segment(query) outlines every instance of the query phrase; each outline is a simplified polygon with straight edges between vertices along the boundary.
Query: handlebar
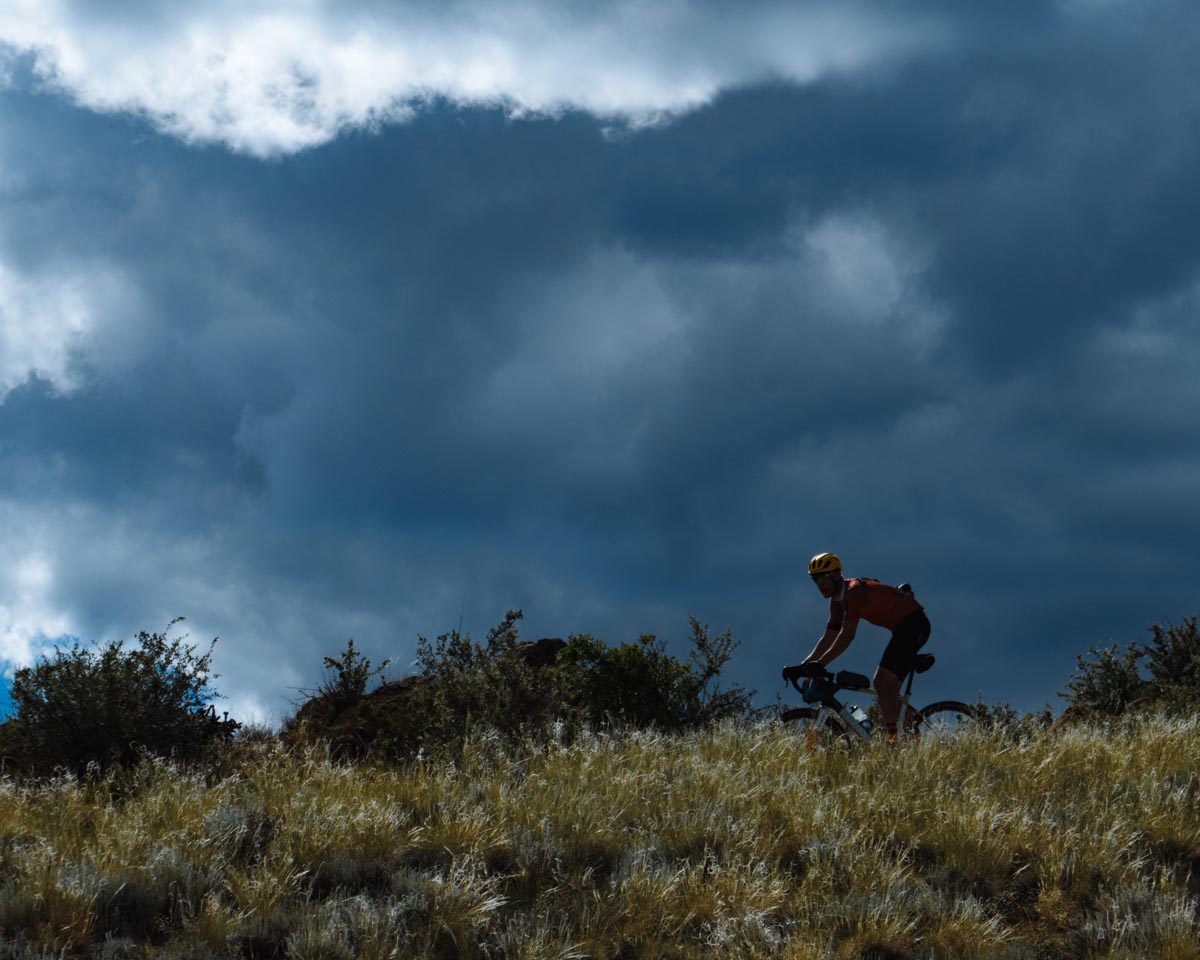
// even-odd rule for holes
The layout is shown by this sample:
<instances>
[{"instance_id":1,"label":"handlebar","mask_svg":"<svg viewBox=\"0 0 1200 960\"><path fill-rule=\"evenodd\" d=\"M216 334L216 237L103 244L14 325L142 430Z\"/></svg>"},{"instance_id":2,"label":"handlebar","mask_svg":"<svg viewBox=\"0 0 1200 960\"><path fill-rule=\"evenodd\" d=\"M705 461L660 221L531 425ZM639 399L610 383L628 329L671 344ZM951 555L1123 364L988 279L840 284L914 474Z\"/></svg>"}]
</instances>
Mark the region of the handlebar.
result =
<instances>
[{"instance_id":1,"label":"handlebar","mask_svg":"<svg viewBox=\"0 0 1200 960\"><path fill-rule=\"evenodd\" d=\"M810 702L814 694L831 696L839 690L844 689L861 691L870 689L871 680L865 675L843 670L835 675L819 662L807 662L803 664L785 667L783 671L784 679L788 682ZM798 681L802 679L806 681L802 686Z\"/></svg>"},{"instance_id":2,"label":"handlebar","mask_svg":"<svg viewBox=\"0 0 1200 960\"><path fill-rule=\"evenodd\" d=\"M834 675L821 663L814 661L810 661L802 664L784 667L782 674L785 681L790 683L799 691L800 689L797 679L809 679L832 680Z\"/></svg>"}]
</instances>

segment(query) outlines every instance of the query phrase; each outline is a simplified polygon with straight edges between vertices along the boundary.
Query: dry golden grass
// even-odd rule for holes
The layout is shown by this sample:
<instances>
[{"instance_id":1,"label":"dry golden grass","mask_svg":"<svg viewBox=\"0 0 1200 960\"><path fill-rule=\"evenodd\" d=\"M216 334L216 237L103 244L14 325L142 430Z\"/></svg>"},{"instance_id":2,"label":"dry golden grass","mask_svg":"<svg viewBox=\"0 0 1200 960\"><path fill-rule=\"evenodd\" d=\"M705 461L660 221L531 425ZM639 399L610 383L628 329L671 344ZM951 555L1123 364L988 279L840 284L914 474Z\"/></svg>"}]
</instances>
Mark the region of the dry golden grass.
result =
<instances>
[{"instance_id":1,"label":"dry golden grass","mask_svg":"<svg viewBox=\"0 0 1200 960\"><path fill-rule=\"evenodd\" d=\"M400 769L337 766L317 752L297 757L269 743L249 748L219 779L154 763L92 783L63 781L32 788L0 780L0 957L291 957L321 960L362 957L830 958L1105 957L1200 958L1200 767L1200 721L1145 717L1104 728L1081 727L1019 742L977 733L955 742L808 750L794 731L768 724L673 737L633 734L534 747L511 759L486 737L472 744L459 764L419 763Z\"/></svg>"}]
</instances>

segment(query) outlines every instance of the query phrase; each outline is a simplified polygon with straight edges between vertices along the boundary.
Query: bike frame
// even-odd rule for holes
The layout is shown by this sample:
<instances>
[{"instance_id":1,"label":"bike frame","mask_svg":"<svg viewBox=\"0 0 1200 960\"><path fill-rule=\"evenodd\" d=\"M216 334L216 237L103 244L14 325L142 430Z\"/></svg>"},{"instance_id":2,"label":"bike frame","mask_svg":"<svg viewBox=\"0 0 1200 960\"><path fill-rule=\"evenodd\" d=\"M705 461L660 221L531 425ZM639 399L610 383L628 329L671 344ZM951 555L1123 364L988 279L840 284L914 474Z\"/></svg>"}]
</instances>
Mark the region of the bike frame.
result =
<instances>
[{"instance_id":1,"label":"bike frame","mask_svg":"<svg viewBox=\"0 0 1200 960\"><path fill-rule=\"evenodd\" d=\"M873 688L857 689L838 686L826 699L817 704L817 713L809 722L808 729L810 745L814 743L827 722L834 717L850 732L864 741L870 741L872 736L852 714L853 705L848 705L837 699L836 693L848 689L855 693L870 695L877 701L878 697ZM897 731L901 737L908 737L909 715L916 712L911 706L911 693L915 672L910 672L907 677L905 688L900 698L900 708L897 719Z\"/></svg>"},{"instance_id":2,"label":"bike frame","mask_svg":"<svg viewBox=\"0 0 1200 960\"><path fill-rule=\"evenodd\" d=\"M835 717L844 727L864 741L870 741L873 737L852 714L852 707L834 698L830 702L818 704L816 716L809 721L809 731L819 732L830 719ZM897 730L905 737L909 726L908 717L911 708L909 694L901 696ZM875 695L872 689L853 692Z\"/></svg>"}]
</instances>

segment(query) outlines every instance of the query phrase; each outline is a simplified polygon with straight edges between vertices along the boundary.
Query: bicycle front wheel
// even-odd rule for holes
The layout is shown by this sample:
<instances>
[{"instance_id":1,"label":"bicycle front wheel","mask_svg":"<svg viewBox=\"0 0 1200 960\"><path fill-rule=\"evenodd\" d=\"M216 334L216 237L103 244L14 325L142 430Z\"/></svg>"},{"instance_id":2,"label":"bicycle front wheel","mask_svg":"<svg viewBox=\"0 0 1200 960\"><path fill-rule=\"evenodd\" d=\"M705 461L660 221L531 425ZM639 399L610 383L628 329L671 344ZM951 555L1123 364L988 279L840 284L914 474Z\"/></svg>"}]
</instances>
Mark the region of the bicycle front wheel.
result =
<instances>
[{"instance_id":1,"label":"bicycle front wheel","mask_svg":"<svg viewBox=\"0 0 1200 960\"><path fill-rule=\"evenodd\" d=\"M910 719L910 732L923 740L938 740L949 739L959 736L976 725L979 719L974 707L958 701L938 701L919 710Z\"/></svg>"}]
</instances>

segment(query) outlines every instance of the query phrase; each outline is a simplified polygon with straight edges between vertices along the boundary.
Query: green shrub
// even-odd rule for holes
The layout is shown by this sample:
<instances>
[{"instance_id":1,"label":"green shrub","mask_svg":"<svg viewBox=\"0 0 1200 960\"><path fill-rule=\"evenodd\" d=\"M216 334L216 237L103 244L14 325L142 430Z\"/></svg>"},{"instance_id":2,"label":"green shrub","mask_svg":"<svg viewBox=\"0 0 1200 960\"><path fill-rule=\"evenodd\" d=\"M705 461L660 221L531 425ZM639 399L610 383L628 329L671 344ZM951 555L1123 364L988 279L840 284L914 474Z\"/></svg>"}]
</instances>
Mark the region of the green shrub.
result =
<instances>
[{"instance_id":1,"label":"green shrub","mask_svg":"<svg viewBox=\"0 0 1200 960\"><path fill-rule=\"evenodd\" d=\"M1144 652L1134 644L1122 651L1114 644L1104 649L1092 648L1085 654L1077 656L1078 668L1072 675L1066 690L1060 693L1072 708L1097 712L1106 715L1120 715L1132 701L1144 698L1149 693L1149 685L1140 675L1139 664Z\"/></svg>"},{"instance_id":2,"label":"green shrub","mask_svg":"<svg viewBox=\"0 0 1200 960\"><path fill-rule=\"evenodd\" d=\"M1032 712L1021 712L1007 702L987 703L980 698L973 706L978 720L991 729L1012 740L1020 740L1047 730L1055 722L1055 713L1048 703L1040 710Z\"/></svg>"},{"instance_id":3,"label":"green shrub","mask_svg":"<svg viewBox=\"0 0 1200 960\"><path fill-rule=\"evenodd\" d=\"M692 650L687 663L667 654L663 643L651 634L641 636L637 642L610 647L588 635L573 636L553 666L554 678L571 719L594 727L609 723L638 727L652 726L673 732L696 727L729 717L746 715L750 710L750 694L738 686L721 691L717 682L736 645L728 632L712 637L708 627L691 617L690 622Z\"/></svg>"},{"instance_id":4,"label":"green shrub","mask_svg":"<svg viewBox=\"0 0 1200 960\"><path fill-rule=\"evenodd\" d=\"M89 768L102 771L112 766L133 763L148 755L192 759L199 757L213 741L231 734L238 724L217 718L208 701L216 695L210 688L210 661L213 642L203 654L182 637L169 640L167 633L180 620L174 620L164 633L138 633L138 646L128 649L114 641L94 651L77 643L16 671L12 686L13 716L3 727L0 749L15 768L41 776L61 768L81 776Z\"/></svg>"},{"instance_id":5,"label":"green shrub","mask_svg":"<svg viewBox=\"0 0 1200 960\"><path fill-rule=\"evenodd\" d=\"M378 756L407 757L420 753L456 756L471 735L485 730L497 735L509 750L530 738L569 738L581 729L612 725L680 730L698 727L724 718L748 715L752 693L738 687L721 689L718 678L736 646L729 632L714 636L692 617L691 655L686 662L669 655L658 638L648 635L613 648L586 634L571 636L551 666L535 666L520 647L518 625L522 611L509 611L482 644L455 630L430 641L419 637L416 662L419 670L403 697L363 701L358 718Z\"/></svg>"},{"instance_id":6,"label":"green shrub","mask_svg":"<svg viewBox=\"0 0 1200 960\"><path fill-rule=\"evenodd\" d=\"M509 747L530 733L544 731L559 705L556 691L539 684L533 667L517 652L519 611L509 611L501 623L490 629L484 645L455 629L431 641L419 636L416 660L421 681L413 684L405 698L376 705L366 704L360 714L364 725L379 730L376 748L385 755L409 756L423 749L433 753L456 753L473 732L484 729L494 730Z\"/></svg>"},{"instance_id":7,"label":"green shrub","mask_svg":"<svg viewBox=\"0 0 1200 960\"><path fill-rule=\"evenodd\" d=\"M1120 715L1134 702L1152 700L1173 711L1188 711L1200 706L1200 632L1197 628L1197 618L1193 616L1180 623L1150 626L1151 640L1149 644L1132 643L1122 651L1116 644L1103 649L1091 648L1087 654L1078 656L1078 666L1062 695L1072 707L1107 715ZM1142 676L1143 665L1149 673L1149 678Z\"/></svg>"},{"instance_id":8,"label":"green shrub","mask_svg":"<svg viewBox=\"0 0 1200 960\"><path fill-rule=\"evenodd\" d=\"M354 648L354 639L349 639L346 648L338 658L324 657L327 678L318 688L315 695L324 698L328 706L331 719L337 716L341 711L359 701L366 692L370 681L381 674L392 663L389 658L374 667L370 660Z\"/></svg>"},{"instance_id":9,"label":"green shrub","mask_svg":"<svg viewBox=\"0 0 1200 960\"><path fill-rule=\"evenodd\" d=\"M657 726L666 729L678 729L685 724L688 705L680 690L689 674L688 665L667 654L663 644L652 634L643 635L636 641L611 648L588 634L571 637L566 647L559 654L553 669L552 681L563 702L561 712L576 722L596 727L613 723L632 727Z\"/></svg>"},{"instance_id":10,"label":"green shrub","mask_svg":"<svg viewBox=\"0 0 1200 960\"><path fill-rule=\"evenodd\" d=\"M1177 712L1183 712L1200 707L1200 632L1195 615L1178 624L1154 625L1150 627L1151 642L1141 648L1150 674L1151 695L1162 701L1163 705Z\"/></svg>"}]
</instances>

